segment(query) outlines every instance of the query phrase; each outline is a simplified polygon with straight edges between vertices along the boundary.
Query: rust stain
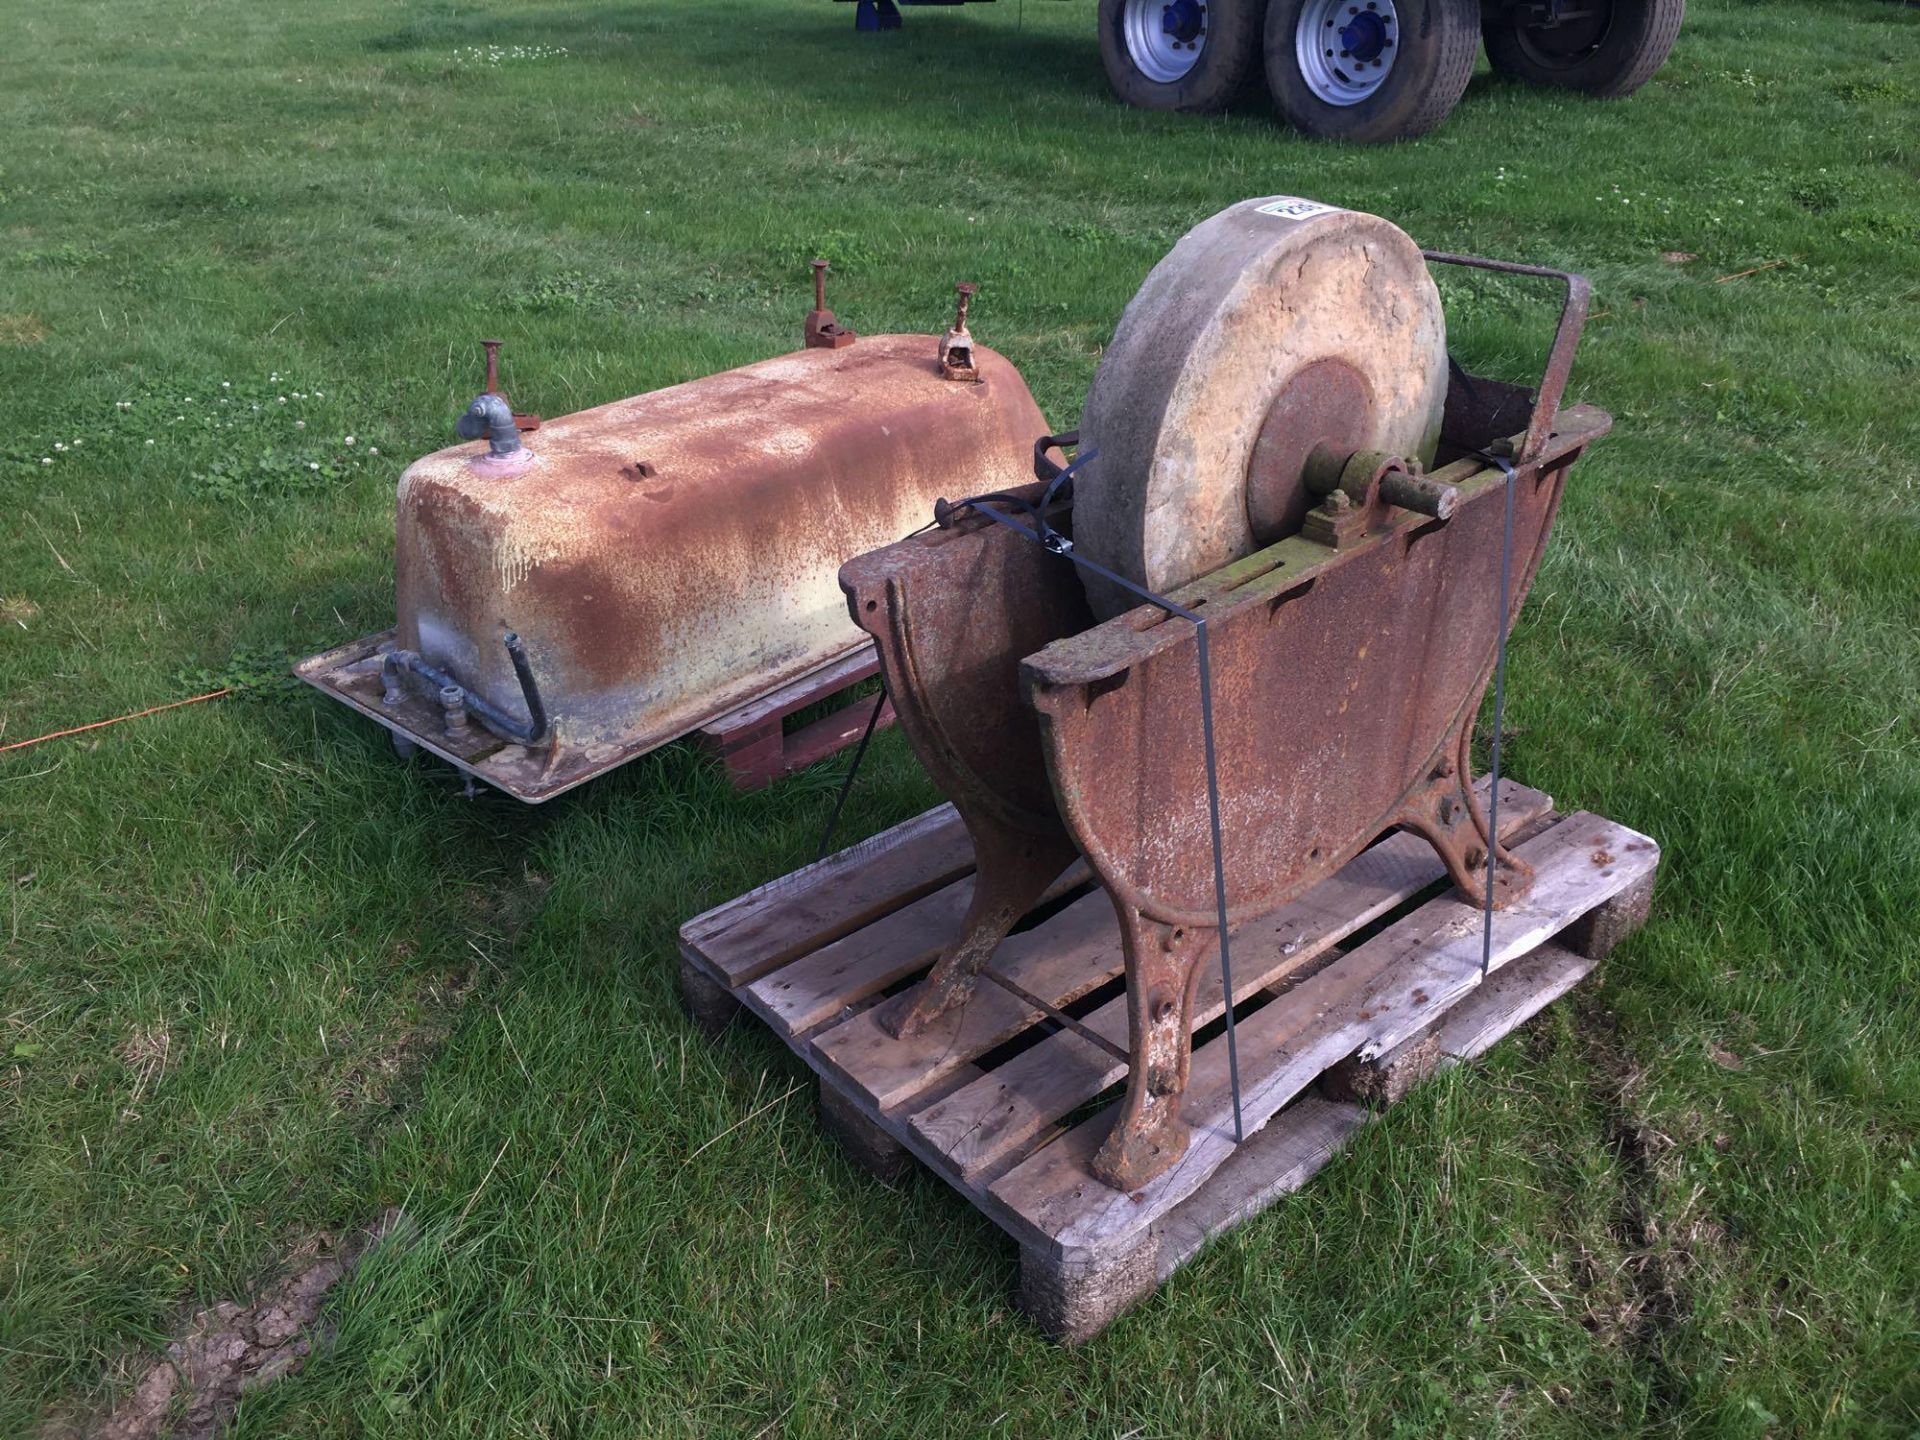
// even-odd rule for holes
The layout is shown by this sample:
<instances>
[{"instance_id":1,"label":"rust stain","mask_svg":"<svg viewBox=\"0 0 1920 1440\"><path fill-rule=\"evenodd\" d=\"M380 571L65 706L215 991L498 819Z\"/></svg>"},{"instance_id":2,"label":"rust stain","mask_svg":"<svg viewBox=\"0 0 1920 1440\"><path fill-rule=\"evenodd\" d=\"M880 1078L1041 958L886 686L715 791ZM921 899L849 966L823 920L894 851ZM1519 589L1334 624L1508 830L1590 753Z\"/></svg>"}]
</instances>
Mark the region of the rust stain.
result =
<instances>
[{"instance_id":1,"label":"rust stain","mask_svg":"<svg viewBox=\"0 0 1920 1440\"><path fill-rule=\"evenodd\" d=\"M923 525L958 463L986 488L1020 483L1042 417L1013 365L981 348L982 383L962 388L941 382L923 336L877 336L847 346L807 350L545 422L534 443L535 464L511 479L480 478L466 465L480 445L453 446L414 463L401 481L397 522L396 584L400 640L492 702L511 708L519 690L496 637L506 627L522 636L552 714L557 748L600 746L635 754L855 648L862 636L848 619L835 582L840 561Z\"/></svg>"}]
</instances>

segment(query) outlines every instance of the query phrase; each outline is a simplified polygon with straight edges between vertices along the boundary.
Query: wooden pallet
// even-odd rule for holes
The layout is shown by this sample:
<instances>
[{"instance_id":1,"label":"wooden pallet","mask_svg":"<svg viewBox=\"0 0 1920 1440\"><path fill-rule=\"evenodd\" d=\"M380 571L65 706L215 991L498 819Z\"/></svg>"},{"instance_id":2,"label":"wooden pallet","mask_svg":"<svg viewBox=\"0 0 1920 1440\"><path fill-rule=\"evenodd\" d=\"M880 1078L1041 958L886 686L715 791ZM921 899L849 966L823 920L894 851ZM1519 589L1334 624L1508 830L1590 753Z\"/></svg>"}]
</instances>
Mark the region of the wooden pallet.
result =
<instances>
[{"instance_id":1,"label":"wooden pallet","mask_svg":"<svg viewBox=\"0 0 1920 1440\"><path fill-rule=\"evenodd\" d=\"M860 739L872 717L874 700L851 702L827 715L789 733L784 724L792 714L844 692L879 673L879 660L870 641L847 655L699 727L694 733L694 741L721 760L737 790L758 789L819 761ZM892 725L894 717L891 703L884 703L875 730Z\"/></svg>"},{"instance_id":2,"label":"wooden pallet","mask_svg":"<svg viewBox=\"0 0 1920 1440\"><path fill-rule=\"evenodd\" d=\"M1030 925L1004 942L993 963L1013 985L983 983L964 1010L909 1041L887 1035L872 1007L922 974L956 931L971 894L972 849L955 812L946 805L690 920L681 930L681 994L694 1020L714 1030L746 1007L819 1075L822 1121L866 1167L887 1178L923 1161L1021 1245L1021 1305L1053 1336L1087 1339L1221 1233L1302 1185L1370 1115L1436 1069L1477 1055L1575 984L1646 918L1660 851L1650 838L1588 812L1559 815L1542 793L1503 781L1501 828L1537 873L1530 896L1493 918L1490 974L1482 982L1483 915L1449 887L1433 850L1412 834L1389 835L1300 899L1234 932L1232 947L1244 1141L1235 1145L1219 970L1202 980L1195 1023L1203 1027L1184 1107L1193 1139L1177 1165L1132 1195L1110 1190L1087 1173L1125 1076L1127 1028L1119 934L1109 898L1076 869L1058 882ZM1022 994L1068 1012L1107 1046L1050 1020ZM1347 948L1340 943L1398 910L1406 912Z\"/></svg>"}]
</instances>

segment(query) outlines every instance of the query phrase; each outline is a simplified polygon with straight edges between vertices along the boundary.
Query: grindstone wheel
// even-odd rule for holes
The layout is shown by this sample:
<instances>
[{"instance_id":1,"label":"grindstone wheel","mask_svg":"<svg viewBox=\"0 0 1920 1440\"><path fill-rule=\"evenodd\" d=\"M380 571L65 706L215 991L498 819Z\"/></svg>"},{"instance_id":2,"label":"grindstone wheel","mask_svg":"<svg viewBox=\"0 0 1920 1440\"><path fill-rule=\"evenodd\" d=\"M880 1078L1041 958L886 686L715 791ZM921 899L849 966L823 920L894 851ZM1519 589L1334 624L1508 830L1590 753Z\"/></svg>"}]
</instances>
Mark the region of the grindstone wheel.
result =
<instances>
[{"instance_id":1,"label":"grindstone wheel","mask_svg":"<svg viewBox=\"0 0 1920 1440\"><path fill-rule=\"evenodd\" d=\"M1443 414L1447 376L1444 319L1438 293L1415 242L1385 219L1288 197L1244 201L1199 224L1155 267L1128 306L1097 370L1082 414L1080 454L1091 457L1075 475L1074 535L1083 555L1163 596L1185 583L1299 531L1314 498L1304 480L1309 455L1322 444L1342 458L1358 449L1378 450L1432 464ZM1083 570L1091 608L1104 619L1141 603L1136 595Z\"/></svg>"}]
</instances>

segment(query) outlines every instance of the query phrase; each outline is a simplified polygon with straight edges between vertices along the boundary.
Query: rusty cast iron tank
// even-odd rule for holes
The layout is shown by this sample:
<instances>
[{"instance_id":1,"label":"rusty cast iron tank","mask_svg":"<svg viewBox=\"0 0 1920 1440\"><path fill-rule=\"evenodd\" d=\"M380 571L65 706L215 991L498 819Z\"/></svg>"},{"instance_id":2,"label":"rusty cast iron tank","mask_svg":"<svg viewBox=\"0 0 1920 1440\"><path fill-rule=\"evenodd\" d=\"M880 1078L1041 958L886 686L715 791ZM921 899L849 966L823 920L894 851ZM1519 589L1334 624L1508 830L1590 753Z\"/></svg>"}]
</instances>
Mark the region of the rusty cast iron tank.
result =
<instances>
[{"instance_id":1,"label":"rusty cast iron tank","mask_svg":"<svg viewBox=\"0 0 1920 1440\"><path fill-rule=\"evenodd\" d=\"M834 579L841 561L921 526L936 497L960 484L1019 484L1043 419L1016 368L966 333L966 286L956 326L944 336L855 336L824 306L824 262L815 262L815 300L800 351L552 420L515 414L500 392L491 341L486 389L460 420L463 443L424 457L407 468L397 490L396 627L301 662L299 676L389 729L402 749L420 746L527 803L545 800L835 662L868 642L848 618Z\"/></svg>"},{"instance_id":2,"label":"rusty cast iron tank","mask_svg":"<svg viewBox=\"0 0 1920 1440\"><path fill-rule=\"evenodd\" d=\"M1086 458L1070 487L1040 483L939 511L941 527L849 562L840 573L854 618L875 637L902 728L967 825L979 863L971 910L926 979L880 1016L894 1034L933 1033L956 1021L998 944L1066 866L1083 857L1114 903L1125 959L1131 1033L1126 1099L1091 1170L1104 1183L1131 1191L1179 1161L1197 981L1218 956L1219 928L1194 625L1064 558L1076 545L1106 569L1206 619L1210 648L1228 935L1325 880L1385 831L1403 826L1428 840L1475 903L1514 904L1531 882L1525 864L1497 845L1471 782L1470 735L1503 635L1536 573L1571 464L1612 422L1597 409L1559 406L1588 301L1584 279L1534 267L1422 252L1386 221L1280 196L1234 206L1193 230L1148 278L1102 360L1075 440ZM1540 385L1529 391L1450 366L1431 261L1550 278L1565 286L1565 304ZM1059 476L1050 436L1034 452L1041 483Z\"/></svg>"}]
</instances>

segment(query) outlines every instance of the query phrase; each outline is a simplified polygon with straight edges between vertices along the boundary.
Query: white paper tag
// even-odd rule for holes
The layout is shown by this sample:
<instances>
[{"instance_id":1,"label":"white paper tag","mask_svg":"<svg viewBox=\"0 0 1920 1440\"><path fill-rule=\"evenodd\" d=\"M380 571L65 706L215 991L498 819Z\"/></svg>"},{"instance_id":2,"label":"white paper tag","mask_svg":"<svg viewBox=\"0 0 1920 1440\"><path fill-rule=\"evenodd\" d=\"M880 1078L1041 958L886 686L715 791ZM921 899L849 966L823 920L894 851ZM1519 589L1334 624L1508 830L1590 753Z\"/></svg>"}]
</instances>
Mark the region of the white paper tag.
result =
<instances>
[{"instance_id":1,"label":"white paper tag","mask_svg":"<svg viewBox=\"0 0 1920 1440\"><path fill-rule=\"evenodd\" d=\"M1324 214L1337 213L1338 208L1310 200L1294 197L1279 197L1257 208L1257 212L1291 220L1302 220Z\"/></svg>"}]
</instances>

